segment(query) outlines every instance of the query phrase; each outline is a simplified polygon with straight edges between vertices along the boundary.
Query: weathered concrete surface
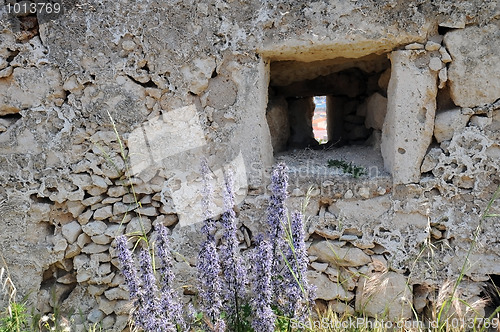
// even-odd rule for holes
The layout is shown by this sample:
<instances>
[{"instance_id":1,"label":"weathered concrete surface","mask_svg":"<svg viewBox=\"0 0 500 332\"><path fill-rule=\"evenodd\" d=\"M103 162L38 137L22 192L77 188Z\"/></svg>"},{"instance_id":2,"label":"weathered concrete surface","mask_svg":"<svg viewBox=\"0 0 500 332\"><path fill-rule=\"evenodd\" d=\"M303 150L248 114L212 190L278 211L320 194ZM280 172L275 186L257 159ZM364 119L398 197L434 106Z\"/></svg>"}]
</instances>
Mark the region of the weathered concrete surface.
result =
<instances>
[{"instance_id":1,"label":"weathered concrete surface","mask_svg":"<svg viewBox=\"0 0 500 332\"><path fill-rule=\"evenodd\" d=\"M387 112L382 132L381 150L386 169L392 173L395 184L406 184L420 181L420 166L432 138L436 105L437 88L436 83L436 73L429 69L427 65L430 61L429 55L422 51L405 50L391 53L391 78L388 89L388 97Z\"/></svg>"},{"instance_id":2,"label":"weathered concrete surface","mask_svg":"<svg viewBox=\"0 0 500 332\"><path fill-rule=\"evenodd\" d=\"M498 51L500 47L500 24L498 21L482 27L471 26L461 30L451 31L445 35L444 42L453 60L449 66L448 75L451 95L456 105L463 107L472 107L492 103L500 98L500 69L498 65L500 58Z\"/></svg>"}]
</instances>

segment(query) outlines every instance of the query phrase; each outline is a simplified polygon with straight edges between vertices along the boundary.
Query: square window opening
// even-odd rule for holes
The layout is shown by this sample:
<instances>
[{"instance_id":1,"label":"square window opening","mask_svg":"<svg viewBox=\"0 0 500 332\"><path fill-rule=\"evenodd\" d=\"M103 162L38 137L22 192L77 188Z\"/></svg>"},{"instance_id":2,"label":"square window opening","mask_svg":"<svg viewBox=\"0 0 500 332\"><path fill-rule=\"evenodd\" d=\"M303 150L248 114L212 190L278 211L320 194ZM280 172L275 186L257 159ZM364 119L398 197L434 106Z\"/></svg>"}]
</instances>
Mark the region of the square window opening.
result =
<instances>
[{"instance_id":1,"label":"square window opening","mask_svg":"<svg viewBox=\"0 0 500 332\"><path fill-rule=\"evenodd\" d=\"M390 62L386 55L374 55L356 59L334 59L311 62L289 61L281 61L271 62L268 102L266 114L271 136L273 150L276 159L292 164L303 151L308 151L308 160L327 167L329 160L343 160L363 167L376 169L370 176L378 176L385 173L380 148L380 143L387 106L387 90L390 77Z\"/></svg>"}]
</instances>

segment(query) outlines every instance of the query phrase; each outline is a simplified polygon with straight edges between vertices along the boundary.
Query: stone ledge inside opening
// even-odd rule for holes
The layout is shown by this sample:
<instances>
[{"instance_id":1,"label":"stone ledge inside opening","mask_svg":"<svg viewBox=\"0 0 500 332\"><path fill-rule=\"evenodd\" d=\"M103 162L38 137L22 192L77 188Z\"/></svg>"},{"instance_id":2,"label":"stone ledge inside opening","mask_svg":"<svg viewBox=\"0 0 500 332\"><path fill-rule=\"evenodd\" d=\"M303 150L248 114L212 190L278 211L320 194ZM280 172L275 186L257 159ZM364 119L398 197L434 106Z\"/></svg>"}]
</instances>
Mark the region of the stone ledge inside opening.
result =
<instances>
[{"instance_id":1,"label":"stone ledge inside opening","mask_svg":"<svg viewBox=\"0 0 500 332\"><path fill-rule=\"evenodd\" d=\"M386 176L390 174L384 170L384 163L380 150L380 140L387 104L387 88L390 76L390 62L386 55L377 55L373 54L359 59L346 59L342 58L312 62L284 61L272 62L270 66L270 77L268 105L266 115L270 130L273 149L276 159L287 163L292 171L307 168L303 173L311 173L311 176L340 174L337 169L328 167L328 160L343 160L365 168L369 177ZM326 96L328 142L320 145L314 138L312 123L314 109L313 96Z\"/></svg>"}]
</instances>

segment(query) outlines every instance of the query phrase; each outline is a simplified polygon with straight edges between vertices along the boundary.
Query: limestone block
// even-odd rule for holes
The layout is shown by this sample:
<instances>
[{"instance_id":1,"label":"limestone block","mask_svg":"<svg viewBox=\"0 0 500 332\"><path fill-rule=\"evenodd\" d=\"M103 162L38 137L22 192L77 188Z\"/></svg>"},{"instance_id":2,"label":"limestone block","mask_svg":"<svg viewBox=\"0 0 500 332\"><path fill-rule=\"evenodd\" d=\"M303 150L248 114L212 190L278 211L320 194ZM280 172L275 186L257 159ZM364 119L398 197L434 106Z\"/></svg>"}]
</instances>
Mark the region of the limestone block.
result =
<instances>
[{"instance_id":1,"label":"limestone block","mask_svg":"<svg viewBox=\"0 0 500 332\"><path fill-rule=\"evenodd\" d=\"M64 258L68 259L71 258L72 258L80 254L81 250L80 246L76 243L75 243L68 245L68 249L67 247Z\"/></svg>"},{"instance_id":2,"label":"limestone block","mask_svg":"<svg viewBox=\"0 0 500 332\"><path fill-rule=\"evenodd\" d=\"M356 295L355 306L356 311L361 312L370 317L376 317L380 319L384 319L394 321L406 320L412 318L412 293L409 289L406 278L403 276L394 272L388 272L386 273L373 273L368 277L363 277L359 279Z\"/></svg>"},{"instance_id":3,"label":"limestone block","mask_svg":"<svg viewBox=\"0 0 500 332\"><path fill-rule=\"evenodd\" d=\"M427 298L430 292L431 288L430 286L423 284L425 285L416 285L414 288L414 297L413 302L414 308L418 313L422 312L425 307L426 307L428 302Z\"/></svg>"},{"instance_id":4,"label":"limestone block","mask_svg":"<svg viewBox=\"0 0 500 332\"><path fill-rule=\"evenodd\" d=\"M114 238L118 236L123 234L125 229L123 225L115 224L108 226L104 234L110 237Z\"/></svg>"},{"instance_id":5,"label":"limestone block","mask_svg":"<svg viewBox=\"0 0 500 332\"><path fill-rule=\"evenodd\" d=\"M107 194L111 197L120 197L126 194L127 194L128 190L123 186L112 186L108 188Z\"/></svg>"},{"instance_id":6,"label":"limestone block","mask_svg":"<svg viewBox=\"0 0 500 332\"><path fill-rule=\"evenodd\" d=\"M412 43L405 46L406 51L407 50L422 50L424 49L424 45L420 43Z\"/></svg>"},{"instance_id":7,"label":"limestone block","mask_svg":"<svg viewBox=\"0 0 500 332\"><path fill-rule=\"evenodd\" d=\"M315 106L312 97L304 97L306 98L288 99L288 118L290 126L290 136L288 142L288 147L299 148L310 147L320 145L314 138L312 122Z\"/></svg>"},{"instance_id":8,"label":"limestone block","mask_svg":"<svg viewBox=\"0 0 500 332\"><path fill-rule=\"evenodd\" d=\"M388 85L390 80L391 72L390 68L388 68L381 74L379 79L378 82L379 87L384 91L387 91Z\"/></svg>"},{"instance_id":9,"label":"limestone block","mask_svg":"<svg viewBox=\"0 0 500 332\"><path fill-rule=\"evenodd\" d=\"M366 102L367 104L367 112L365 120L365 126L368 128L373 128L378 130L382 130L384 121L386 115L387 109L387 99L378 93L374 93L374 94L367 98Z\"/></svg>"},{"instance_id":10,"label":"limestone block","mask_svg":"<svg viewBox=\"0 0 500 332\"><path fill-rule=\"evenodd\" d=\"M110 283L113 278L114 278L115 274L113 271L111 274L107 275L92 275L90 279L89 278L89 283L94 284L102 285L106 285Z\"/></svg>"},{"instance_id":11,"label":"limestone block","mask_svg":"<svg viewBox=\"0 0 500 332\"><path fill-rule=\"evenodd\" d=\"M122 200L122 198L120 197L109 197L105 198L102 202L102 204L106 205L113 204L117 202Z\"/></svg>"},{"instance_id":12,"label":"limestone block","mask_svg":"<svg viewBox=\"0 0 500 332\"><path fill-rule=\"evenodd\" d=\"M98 195L91 197L89 197L83 200L82 203L83 204L86 206L90 206L94 205L103 200L104 196L100 196L98 193Z\"/></svg>"},{"instance_id":13,"label":"limestone block","mask_svg":"<svg viewBox=\"0 0 500 332\"><path fill-rule=\"evenodd\" d=\"M361 250L357 248L344 247L340 247L334 244L330 241L320 241L311 245L308 251L308 255L313 255L318 257L318 261L322 262L329 263L339 266L359 266L367 264L371 262L371 258Z\"/></svg>"},{"instance_id":14,"label":"limestone block","mask_svg":"<svg viewBox=\"0 0 500 332\"><path fill-rule=\"evenodd\" d=\"M100 264L97 272L98 272L99 275L106 275L110 273L111 273L111 264L109 263L103 263L105 264Z\"/></svg>"},{"instance_id":15,"label":"limestone block","mask_svg":"<svg viewBox=\"0 0 500 332\"><path fill-rule=\"evenodd\" d=\"M101 321L106 315L104 312L99 309L96 308L92 310L87 316L88 321L92 322L93 323L97 323Z\"/></svg>"},{"instance_id":16,"label":"limestone block","mask_svg":"<svg viewBox=\"0 0 500 332\"><path fill-rule=\"evenodd\" d=\"M10 77L8 76L12 75L13 69L13 67L7 67L7 68L0 70L0 78Z\"/></svg>"},{"instance_id":17,"label":"limestone block","mask_svg":"<svg viewBox=\"0 0 500 332\"><path fill-rule=\"evenodd\" d=\"M201 97L202 105L207 105L212 107L215 109L224 109L230 106L235 104L237 97L237 92L238 92L236 84L230 77L220 75L216 77L211 79L210 79L206 93Z\"/></svg>"},{"instance_id":18,"label":"limestone block","mask_svg":"<svg viewBox=\"0 0 500 332\"><path fill-rule=\"evenodd\" d=\"M307 276L309 283L317 287L315 294L316 299L320 299L328 301L337 299L339 300L348 301L354 298L354 294L346 291L339 283L332 282L325 274L319 272L313 271L307 271Z\"/></svg>"},{"instance_id":19,"label":"limestone block","mask_svg":"<svg viewBox=\"0 0 500 332\"><path fill-rule=\"evenodd\" d=\"M279 98L275 97L274 98L270 97L267 108L266 113L266 117L271 136L271 141L274 153L277 153L286 150L287 141L290 135L290 124L289 126L287 111L288 113L288 105L284 97Z\"/></svg>"},{"instance_id":20,"label":"limestone block","mask_svg":"<svg viewBox=\"0 0 500 332\"><path fill-rule=\"evenodd\" d=\"M360 187L358 191L358 195L363 198L368 199L370 197L370 193L369 188L365 187Z\"/></svg>"},{"instance_id":21,"label":"limestone block","mask_svg":"<svg viewBox=\"0 0 500 332\"><path fill-rule=\"evenodd\" d=\"M76 270L80 270L81 268L86 267L90 260L90 258L86 255L82 255L84 254L74 257L73 261L74 267Z\"/></svg>"},{"instance_id":22,"label":"limestone block","mask_svg":"<svg viewBox=\"0 0 500 332\"><path fill-rule=\"evenodd\" d=\"M82 227L80 225L77 221L71 221L73 222L63 225L62 230L61 230L63 235L67 240L70 244L75 242L82 231Z\"/></svg>"},{"instance_id":23,"label":"limestone block","mask_svg":"<svg viewBox=\"0 0 500 332\"><path fill-rule=\"evenodd\" d=\"M439 50L439 52L441 56L441 61L444 63L450 63L452 61L451 57L445 47L441 47Z\"/></svg>"},{"instance_id":24,"label":"limestone block","mask_svg":"<svg viewBox=\"0 0 500 332\"><path fill-rule=\"evenodd\" d=\"M38 68L33 67L25 68L18 67L13 70L12 75L6 78L0 79L0 117L8 114L17 113L22 109L32 108L50 103L54 103L56 99L65 98L65 93L62 87L61 75L58 70L48 66L41 66Z\"/></svg>"},{"instance_id":25,"label":"limestone block","mask_svg":"<svg viewBox=\"0 0 500 332\"><path fill-rule=\"evenodd\" d=\"M128 312L123 313L123 314L116 317L116 321L113 328L113 331L121 331L125 330L128 325L129 321L129 317Z\"/></svg>"},{"instance_id":26,"label":"limestone block","mask_svg":"<svg viewBox=\"0 0 500 332\"><path fill-rule=\"evenodd\" d=\"M77 201L68 201L66 204L69 212L71 213L74 218L76 218L81 214L82 214L85 209L85 207L81 202Z\"/></svg>"},{"instance_id":27,"label":"limestone block","mask_svg":"<svg viewBox=\"0 0 500 332\"><path fill-rule=\"evenodd\" d=\"M344 268L340 270L340 274L339 277L342 285L346 290L350 291L354 290L357 285L357 282L359 278L359 274L356 268L352 267L348 267L350 268Z\"/></svg>"},{"instance_id":28,"label":"limestone block","mask_svg":"<svg viewBox=\"0 0 500 332\"><path fill-rule=\"evenodd\" d=\"M57 281L58 283L65 284L71 284L76 282L76 277L73 275L75 274L68 273L63 276L58 278Z\"/></svg>"},{"instance_id":29,"label":"limestone block","mask_svg":"<svg viewBox=\"0 0 500 332\"><path fill-rule=\"evenodd\" d=\"M121 202L117 202L113 205L112 214L116 216L133 210L137 206L134 204L125 204Z\"/></svg>"},{"instance_id":30,"label":"limestone block","mask_svg":"<svg viewBox=\"0 0 500 332\"><path fill-rule=\"evenodd\" d=\"M213 72L216 67L216 63L214 57L209 57L205 58L199 58L195 59L187 65L182 66L180 69L185 81L189 83L188 90L197 95L201 94L208 86L209 82Z\"/></svg>"},{"instance_id":31,"label":"limestone block","mask_svg":"<svg viewBox=\"0 0 500 332\"><path fill-rule=\"evenodd\" d=\"M341 314L346 314L347 316L354 315L354 308L344 302L336 300L332 300L328 304L329 311Z\"/></svg>"},{"instance_id":32,"label":"limestone block","mask_svg":"<svg viewBox=\"0 0 500 332\"><path fill-rule=\"evenodd\" d=\"M68 246L68 242L66 240L62 235L58 234L52 239L53 245L53 251L57 253L58 252L65 251Z\"/></svg>"},{"instance_id":33,"label":"limestone block","mask_svg":"<svg viewBox=\"0 0 500 332\"><path fill-rule=\"evenodd\" d=\"M421 168L421 172L423 173L431 171L438 164L439 158L443 152L440 148L432 148L426 155L422 164Z\"/></svg>"},{"instance_id":34,"label":"limestone block","mask_svg":"<svg viewBox=\"0 0 500 332\"><path fill-rule=\"evenodd\" d=\"M439 80L439 89L441 89L445 87L448 79L447 71L447 67L443 67L439 72L438 74Z\"/></svg>"},{"instance_id":35,"label":"limestone block","mask_svg":"<svg viewBox=\"0 0 500 332\"><path fill-rule=\"evenodd\" d=\"M437 142L441 143L442 141L449 140L452 138L455 131L459 131L465 127L469 121L470 115L466 114L459 108L455 108L450 110L442 111L436 114L434 130L434 135L437 141Z\"/></svg>"},{"instance_id":36,"label":"limestone block","mask_svg":"<svg viewBox=\"0 0 500 332\"><path fill-rule=\"evenodd\" d=\"M126 231L127 234L143 234L143 232L147 233L151 230L152 226L151 220L149 218L142 216L144 217L139 218L139 217L132 218L132 220L127 224Z\"/></svg>"},{"instance_id":37,"label":"limestone block","mask_svg":"<svg viewBox=\"0 0 500 332\"><path fill-rule=\"evenodd\" d=\"M105 206L98 209L94 212L93 218L96 220L103 220L109 218L113 216L112 207L112 206L108 205L110 206Z\"/></svg>"},{"instance_id":38,"label":"limestone block","mask_svg":"<svg viewBox=\"0 0 500 332\"><path fill-rule=\"evenodd\" d=\"M96 175L93 174L92 176L91 174L91 178L93 186L100 187L98 188L106 189L107 191L108 185L103 177Z\"/></svg>"},{"instance_id":39,"label":"limestone block","mask_svg":"<svg viewBox=\"0 0 500 332\"><path fill-rule=\"evenodd\" d=\"M167 227L171 226L177 223L179 220L176 214L169 214L165 215L161 215L156 218L155 223L160 223Z\"/></svg>"},{"instance_id":40,"label":"limestone block","mask_svg":"<svg viewBox=\"0 0 500 332\"><path fill-rule=\"evenodd\" d=\"M366 223L378 221L384 213L386 213L391 207L391 201L389 197L385 196L380 196L374 198L363 200L338 200L333 206L339 211L338 216L343 219L358 223L361 225Z\"/></svg>"},{"instance_id":41,"label":"limestone block","mask_svg":"<svg viewBox=\"0 0 500 332\"><path fill-rule=\"evenodd\" d=\"M129 293L128 291L118 287L117 287L106 290L104 293L105 297L109 300L128 300L129 298Z\"/></svg>"},{"instance_id":42,"label":"limestone block","mask_svg":"<svg viewBox=\"0 0 500 332\"><path fill-rule=\"evenodd\" d=\"M90 257L92 261L101 263L105 262L109 262L111 261L111 257L109 253L107 252L101 252L103 253L99 253L91 254Z\"/></svg>"},{"instance_id":43,"label":"limestone block","mask_svg":"<svg viewBox=\"0 0 500 332\"><path fill-rule=\"evenodd\" d=\"M98 196L105 193L106 192L106 188L103 188L99 186L92 186L87 189L88 194L92 196Z\"/></svg>"},{"instance_id":44,"label":"limestone block","mask_svg":"<svg viewBox=\"0 0 500 332\"><path fill-rule=\"evenodd\" d=\"M112 241L111 237L110 237L106 235L102 234L100 235L92 236L91 238L92 242L97 243L95 244L100 244L105 245L103 244L108 244Z\"/></svg>"},{"instance_id":45,"label":"limestone block","mask_svg":"<svg viewBox=\"0 0 500 332\"><path fill-rule=\"evenodd\" d=\"M94 211L93 211L89 209L90 210L88 210L81 214L77 217L78 222L83 225L87 223L89 223L88 222L92 216Z\"/></svg>"},{"instance_id":46,"label":"limestone block","mask_svg":"<svg viewBox=\"0 0 500 332\"><path fill-rule=\"evenodd\" d=\"M483 130L493 122L493 119L489 117L488 117L473 115L470 119L470 125L475 126Z\"/></svg>"},{"instance_id":47,"label":"limestone block","mask_svg":"<svg viewBox=\"0 0 500 332\"><path fill-rule=\"evenodd\" d=\"M115 323L116 320L115 317L111 316L107 316L100 322L99 326L105 331L110 331Z\"/></svg>"},{"instance_id":48,"label":"limestone block","mask_svg":"<svg viewBox=\"0 0 500 332\"><path fill-rule=\"evenodd\" d=\"M458 30L447 32L444 38L445 45L453 60L449 66L448 75L451 97L457 106L466 107L472 107L492 103L500 97L500 65L500 55L498 51L500 47L500 30L497 23L493 23L483 27L473 26Z\"/></svg>"},{"instance_id":49,"label":"limestone block","mask_svg":"<svg viewBox=\"0 0 500 332\"><path fill-rule=\"evenodd\" d=\"M437 71L441 70L442 66L442 62L441 62L440 58L436 57L431 57L429 63L429 68L433 71Z\"/></svg>"},{"instance_id":50,"label":"limestone block","mask_svg":"<svg viewBox=\"0 0 500 332\"><path fill-rule=\"evenodd\" d=\"M319 272L325 272L328 267L328 263L326 263L312 262L311 265L312 268Z\"/></svg>"},{"instance_id":51,"label":"limestone block","mask_svg":"<svg viewBox=\"0 0 500 332\"><path fill-rule=\"evenodd\" d=\"M86 253L87 254L91 254L100 253L104 252L108 250L109 246L105 245L99 245L95 243L91 243L82 248L82 252Z\"/></svg>"},{"instance_id":52,"label":"limestone block","mask_svg":"<svg viewBox=\"0 0 500 332\"><path fill-rule=\"evenodd\" d=\"M420 166L432 138L436 105L437 85L437 72L431 71L428 67L419 65L428 61L428 55L415 51L393 51L390 56L392 73L388 89L388 101L387 112L382 132L381 149L385 168L393 175L393 184L405 184L420 181Z\"/></svg>"},{"instance_id":53,"label":"limestone block","mask_svg":"<svg viewBox=\"0 0 500 332\"><path fill-rule=\"evenodd\" d=\"M91 240L89 236L87 234L83 233L79 235L77 239L77 243L80 248L82 248L87 244L91 242Z\"/></svg>"},{"instance_id":54,"label":"limestone block","mask_svg":"<svg viewBox=\"0 0 500 332\"><path fill-rule=\"evenodd\" d=\"M430 40L426 43L425 48L425 50L428 51L436 51L440 49L441 48L441 44L431 40Z\"/></svg>"},{"instance_id":55,"label":"limestone block","mask_svg":"<svg viewBox=\"0 0 500 332\"><path fill-rule=\"evenodd\" d=\"M82 230L89 236L94 236L103 234L106 230L107 226L104 222L100 221L94 221L82 226Z\"/></svg>"},{"instance_id":56,"label":"limestone block","mask_svg":"<svg viewBox=\"0 0 500 332\"><path fill-rule=\"evenodd\" d=\"M336 266L328 266L328 267L325 272L330 280L337 282L339 281L340 272L338 267Z\"/></svg>"},{"instance_id":57,"label":"limestone block","mask_svg":"<svg viewBox=\"0 0 500 332\"><path fill-rule=\"evenodd\" d=\"M159 214L154 206L149 206L147 207L138 208L134 211L137 213L143 216L156 216Z\"/></svg>"},{"instance_id":58,"label":"limestone block","mask_svg":"<svg viewBox=\"0 0 500 332\"><path fill-rule=\"evenodd\" d=\"M474 126L464 127L460 132L456 132L450 141L444 141L440 147L446 146L446 155L441 157L437 165L432 172L441 181L440 185L447 189L445 195L452 195L457 189L457 187L467 188L490 185L491 181L488 177L478 176L479 174L483 174L484 170L492 167L498 171L497 163L492 163L487 154L488 149L493 145L493 141L486 136L478 127Z\"/></svg>"}]
</instances>

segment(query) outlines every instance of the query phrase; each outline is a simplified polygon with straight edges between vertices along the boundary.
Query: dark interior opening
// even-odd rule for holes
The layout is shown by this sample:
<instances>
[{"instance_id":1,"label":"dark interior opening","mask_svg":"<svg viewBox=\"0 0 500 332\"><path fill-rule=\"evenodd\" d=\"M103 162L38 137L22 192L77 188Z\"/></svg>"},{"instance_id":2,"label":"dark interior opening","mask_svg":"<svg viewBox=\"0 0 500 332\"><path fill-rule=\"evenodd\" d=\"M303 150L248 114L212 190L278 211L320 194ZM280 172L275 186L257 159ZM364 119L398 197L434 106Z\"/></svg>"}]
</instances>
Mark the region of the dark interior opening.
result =
<instances>
[{"instance_id":1,"label":"dark interior opening","mask_svg":"<svg viewBox=\"0 0 500 332\"><path fill-rule=\"evenodd\" d=\"M390 63L385 55L372 55L359 59L336 59L305 63L296 61L283 61L271 63L271 70L267 114L267 118L271 134L274 153L299 149L328 150L350 145L374 145L380 136L387 106L387 89L390 76ZM315 137L316 115L319 111L315 101L324 100L324 109L327 120L322 122L321 127L326 127L326 138Z\"/></svg>"}]
</instances>

